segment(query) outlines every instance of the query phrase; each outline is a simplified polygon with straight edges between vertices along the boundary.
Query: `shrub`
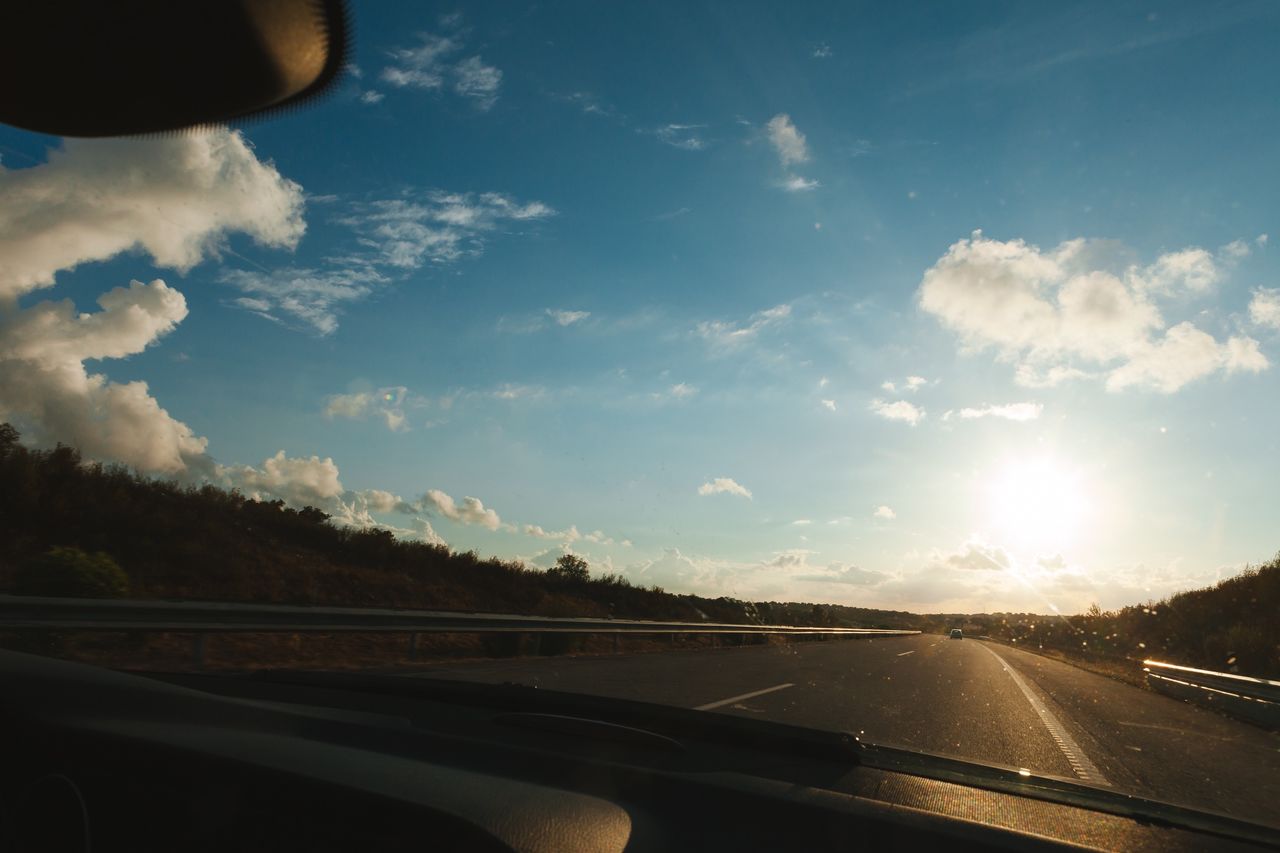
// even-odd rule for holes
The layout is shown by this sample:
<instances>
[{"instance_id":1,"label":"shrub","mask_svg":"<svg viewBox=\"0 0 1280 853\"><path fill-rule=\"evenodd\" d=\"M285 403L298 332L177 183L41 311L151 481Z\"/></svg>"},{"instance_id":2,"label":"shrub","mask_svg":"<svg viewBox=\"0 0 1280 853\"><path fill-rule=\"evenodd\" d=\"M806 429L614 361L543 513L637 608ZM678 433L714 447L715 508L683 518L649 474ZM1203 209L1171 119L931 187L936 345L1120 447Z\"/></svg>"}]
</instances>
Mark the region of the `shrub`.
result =
<instances>
[{"instance_id":1,"label":"shrub","mask_svg":"<svg viewBox=\"0 0 1280 853\"><path fill-rule=\"evenodd\" d=\"M15 587L18 594L53 596L103 598L120 597L128 593L128 578L124 570L105 552L88 553L74 547L55 547L22 565L17 572Z\"/></svg>"}]
</instances>

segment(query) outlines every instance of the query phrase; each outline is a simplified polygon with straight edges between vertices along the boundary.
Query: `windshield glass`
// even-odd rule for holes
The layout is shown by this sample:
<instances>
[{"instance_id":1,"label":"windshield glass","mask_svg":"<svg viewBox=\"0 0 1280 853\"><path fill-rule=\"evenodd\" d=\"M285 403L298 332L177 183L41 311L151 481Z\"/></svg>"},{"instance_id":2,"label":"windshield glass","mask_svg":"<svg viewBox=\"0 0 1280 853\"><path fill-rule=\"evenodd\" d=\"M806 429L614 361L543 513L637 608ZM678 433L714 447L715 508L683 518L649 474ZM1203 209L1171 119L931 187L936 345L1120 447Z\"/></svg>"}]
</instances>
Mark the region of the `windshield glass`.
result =
<instances>
[{"instance_id":1,"label":"windshield glass","mask_svg":"<svg viewBox=\"0 0 1280 853\"><path fill-rule=\"evenodd\" d=\"M0 629L5 647L139 669L367 668L449 679L523 683L854 733L866 741L1009 767L1273 824L1280 765L1280 601L1275 474L1280 466L1280 263L1277 259L1280 7L1270 4L774 4L666 2L655 4L360 4L351 64L327 98L243 126L131 139L65 139L0 128L0 610L32 615L31 596L423 610L608 620L575 632L518 622L488 633L422 620L417 631L355 631L336 616L317 630L221 633ZM636 634L627 619L681 623ZM759 626L863 630L776 633Z\"/></svg>"}]
</instances>

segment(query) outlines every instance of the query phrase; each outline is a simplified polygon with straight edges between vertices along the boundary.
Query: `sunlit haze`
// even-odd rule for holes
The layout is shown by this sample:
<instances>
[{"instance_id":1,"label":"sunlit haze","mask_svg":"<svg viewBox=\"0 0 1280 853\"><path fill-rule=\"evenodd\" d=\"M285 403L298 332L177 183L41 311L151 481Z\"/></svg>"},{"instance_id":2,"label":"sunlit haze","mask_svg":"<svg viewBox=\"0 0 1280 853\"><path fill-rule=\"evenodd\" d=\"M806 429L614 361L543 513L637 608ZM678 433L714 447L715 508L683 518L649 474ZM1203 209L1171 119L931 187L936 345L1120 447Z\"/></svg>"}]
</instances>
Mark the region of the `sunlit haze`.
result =
<instances>
[{"instance_id":1,"label":"sunlit haze","mask_svg":"<svg viewBox=\"0 0 1280 853\"><path fill-rule=\"evenodd\" d=\"M840 3L813 17L780 5L724 4L716 13L670 4L582 4L574 14L500 4L425 12L397 4L361 4L355 63L336 93L313 106L231 131L114 141L65 141L0 127L0 411L34 444L75 443L90 457L323 509L338 520L547 567L568 551L641 584L712 596L839 603L921 611L1075 611L1144 601L1215 581L1276 552L1275 482L1280 466L1280 267L1272 241L1280 229L1278 4L1097 4L1080 10L1017 3L865 13Z\"/></svg>"}]
</instances>

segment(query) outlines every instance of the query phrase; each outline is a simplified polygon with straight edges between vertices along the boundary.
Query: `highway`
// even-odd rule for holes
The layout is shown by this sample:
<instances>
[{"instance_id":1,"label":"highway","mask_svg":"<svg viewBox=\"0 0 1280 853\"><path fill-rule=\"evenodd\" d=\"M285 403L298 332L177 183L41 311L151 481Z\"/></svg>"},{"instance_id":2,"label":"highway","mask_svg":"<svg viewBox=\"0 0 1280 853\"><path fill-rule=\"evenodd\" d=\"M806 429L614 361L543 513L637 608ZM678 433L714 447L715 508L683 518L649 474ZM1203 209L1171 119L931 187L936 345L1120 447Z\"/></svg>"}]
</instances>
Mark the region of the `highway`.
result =
<instances>
[{"instance_id":1,"label":"highway","mask_svg":"<svg viewBox=\"0 0 1280 853\"><path fill-rule=\"evenodd\" d=\"M1280 826L1280 735L1050 659L995 643L918 634L914 636L610 656L526 658L436 665L419 675L495 683L510 682L750 716L809 727L854 732L866 741L1019 768Z\"/></svg>"}]
</instances>

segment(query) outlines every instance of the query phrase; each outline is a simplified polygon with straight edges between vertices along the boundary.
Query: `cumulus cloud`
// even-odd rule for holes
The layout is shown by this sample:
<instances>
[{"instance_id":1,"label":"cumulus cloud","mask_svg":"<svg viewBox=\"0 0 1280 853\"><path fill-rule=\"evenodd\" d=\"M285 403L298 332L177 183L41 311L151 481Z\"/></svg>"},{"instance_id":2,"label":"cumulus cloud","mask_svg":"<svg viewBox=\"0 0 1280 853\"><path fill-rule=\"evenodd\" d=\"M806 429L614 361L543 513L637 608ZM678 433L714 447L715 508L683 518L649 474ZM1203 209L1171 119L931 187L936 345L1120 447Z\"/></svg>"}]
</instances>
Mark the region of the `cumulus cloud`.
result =
<instances>
[{"instance_id":1,"label":"cumulus cloud","mask_svg":"<svg viewBox=\"0 0 1280 853\"><path fill-rule=\"evenodd\" d=\"M403 386L392 386L370 391L331 395L326 400L324 415L328 418L362 419L372 417L380 418L391 432L410 429L405 409L407 405L415 405L422 402Z\"/></svg>"},{"instance_id":2,"label":"cumulus cloud","mask_svg":"<svg viewBox=\"0 0 1280 853\"><path fill-rule=\"evenodd\" d=\"M810 158L805 135L793 124L789 115L784 113L776 115L770 119L766 126L767 138L777 153L781 164L785 167L805 162Z\"/></svg>"},{"instance_id":3,"label":"cumulus cloud","mask_svg":"<svg viewBox=\"0 0 1280 853\"><path fill-rule=\"evenodd\" d=\"M1255 324L1273 329L1280 330L1280 289L1260 288L1254 291L1248 308L1250 320Z\"/></svg>"},{"instance_id":4,"label":"cumulus cloud","mask_svg":"<svg viewBox=\"0 0 1280 853\"><path fill-rule=\"evenodd\" d=\"M84 361L122 358L139 352L170 332L187 316L186 299L162 280L116 288L98 298L100 312L80 314L69 300L41 302L19 309L18 296L54 283L56 273L135 249L147 253L156 265L186 271L206 257L218 257L229 233L244 232L261 245L291 248L304 233L302 188L280 176L272 164L259 161L239 132L222 129L148 140L67 140L44 164L21 170L0 170L0 417L13 420L39 443L61 441L78 446L88 457L118 461L148 472L181 473L194 464L207 468L206 441L160 406L144 382L115 383L86 369Z\"/></svg>"},{"instance_id":5,"label":"cumulus cloud","mask_svg":"<svg viewBox=\"0 0 1280 853\"><path fill-rule=\"evenodd\" d=\"M1141 387L1169 393L1214 372L1260 371L1269 365L1251 337L1235 336L1222 343L1187 321L1168 328L1155 300L1159 298L1191 298L1213 290L1239 253L1236 249L1215 255L1197 248L1168 253L1146 266L1132 265L1119 269L1106 263L1106 246L1082 239L1066 241L1048 252L1021 240L1002 241L987 239L978 231L970 239L959 240L924 274L918 296L921 307L957 334L970 350L994 349L1000 359L1016 364L1016 381L1036 388L1092 375L1081 363L1105 377L1108 390Z\"/></svg>"},{"instance_id":6,"label":"cumulus cloud","mask_svg":"<svg viewBox=\"0 0 1280 853\"><path fill-rule=\"evenodd\" d=\"M698 489L698 495L707 496L719 494L726 494L744 497L748 499L752 499L752 492L731 478L716 478L701 485Z\"/></svg>"},{"instance_id":7,"label":"cumulus cloud","mask_svg":"<svg viewBox=\"0 0 1280 853\"><path fill-rule=\"evenodd\" d=\"M893 509L886 505L881 505L877 507L873 513L873 518L884 520L892 520L896 518L896 513Z\"/></svg>"},{"instance_id":8,"label":"cumulus cloud","mask_svg":"<svg viewBox=\"0 0 1280 853\"><path fill-rule=\"evenodd\" d=\"M837 410L837 403L833 400L827 399L823 399L819 401L821 405L828 410L833 412Z\"/></svg>"},{"instance_id":9,"label":"cumulus cloud","mask_svg":"<svg viewBox=\"0 0 1280 853\"><path fill-rule=\"evenodd\" d=\"M1001 418L1013 421L1023 422L1038 419L1042 412L1044 406L1038 403L1023 402L1001 405L990 405L979 407L968 407L960 409L957 414L961 419L976 419L990 417ZM948 412L943 419L948 421L952 412Z\"/></svg>"},{"instance_id":10,"label":"cumulus cloud","mask_svg":"<svg viewBox=\"0 0 1280 853\"><path fill-rule=\"evenodd\" d=\"M744 344L756 338L760 331L785 321L791 315L791 307L787 303L752 314L746 324L738 324L722 321L705 321L698 324L695 331L701 337L716 347L727 349Z\"/></svg>"},{"instance_id":11,"label":"cumulus cloud","mask_svg":"<svg viewBox=\"0 0 1280 853\"><path fill-rule=\"evenodd\" d=\"M87 262L104 260L134 248L149 254L156 265L185 272L208 256L217 257L229 233L244 233L263 246L285 248L294 247L304 232L302 187L282 177L272 163L260 161L238 131L219 130L147 139L65 140L61 148L50 151L45 164L18 170L0 169L0 300L54 284L54 274Z\"/></svg>"},{"instance_id":12,"label":"cumulus cloud","mask_svg":"<svg viewBox=\"0 0 1280 853\"><path fill-rule=\"evenodd\" d=\"M426 493L418 505L427 512L433 511L450 520L469 525L477 525L492 530L497 530L501 524L501 519L495 511L485 507L480 499L473 497L464 497L460 504L455 502L453 498L444 492L437 489L430 489Z\"/></svg>"},{"instance_id":13,"label":"cumulus cloud","mask_svg":"<svg viewBox=\"0 0 1280 853\"><path fill-rule=\"evenodd\" d=\"M478 109L487 110L496 102L503 75L500 69L484 63L480 56L471 56L454 63L451 58L463 49L463 44L455 37L421 33L418 44L412 47L393 49L387 53L392 62L381 71L381 80L395 87L444 92L447 83L456 94L472 100Z\"/></svg>"},{"instance_id":14,"label":"cumulus cloud","mask_svg":"<svg viewBox=\"0 0 1280 853\"><path fill-rule=\"evenodd\" d=\"M928 384L928 380L923 377L913 375L907 377L904 383L904 386L907 391L914 392Z\"/></svg>"},{"instance_id":15,"label":"cumulus cloud","mask_svg":"<svg viewBox=\"0 0 1280 853\"><path fill-rule=\"evenodd\" d=\"M908 401L903 400L890 402L877 399L872 401L870 408L873 412L884 419L904 422L914 426L926 417L925 409L920 408Z\"/></svg>"}]
</instances>

